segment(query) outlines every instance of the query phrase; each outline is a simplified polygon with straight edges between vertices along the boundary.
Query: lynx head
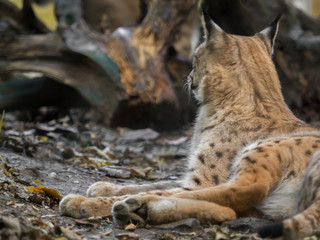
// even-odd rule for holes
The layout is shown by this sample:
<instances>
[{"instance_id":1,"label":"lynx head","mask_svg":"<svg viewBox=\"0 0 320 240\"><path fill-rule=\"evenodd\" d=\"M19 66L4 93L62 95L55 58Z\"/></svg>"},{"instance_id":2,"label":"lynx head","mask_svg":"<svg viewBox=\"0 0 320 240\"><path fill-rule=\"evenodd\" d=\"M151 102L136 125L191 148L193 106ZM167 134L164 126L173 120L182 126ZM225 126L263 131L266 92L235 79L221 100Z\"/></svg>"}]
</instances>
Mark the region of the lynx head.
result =
<instances>
[{"instance_id":1,"label":"lynx head","mask_svg":"<svg viewBox=\"0 0 320 240\"><path fill-rule=\"evenodd\" d=\"M229 101L236 102L241 100L241 98L245 98L246 102L252 98L251 100L263 101L263 99L270 96L269 92L273 92L271 95L280 95L282 98L279 80L273 63L271 58L273 51L273 47L278 28L279 17L268 27L253 36L241 36L228 34L221 29L218 25L214 23L208 15L204 12L203 17L203 24L205 31L205 40L195 51L193 63L193 69L190 74L188 80L188 84L194 95L201 105L208 103L221 104L225 105Z\"/></svg>"}]
</instances>

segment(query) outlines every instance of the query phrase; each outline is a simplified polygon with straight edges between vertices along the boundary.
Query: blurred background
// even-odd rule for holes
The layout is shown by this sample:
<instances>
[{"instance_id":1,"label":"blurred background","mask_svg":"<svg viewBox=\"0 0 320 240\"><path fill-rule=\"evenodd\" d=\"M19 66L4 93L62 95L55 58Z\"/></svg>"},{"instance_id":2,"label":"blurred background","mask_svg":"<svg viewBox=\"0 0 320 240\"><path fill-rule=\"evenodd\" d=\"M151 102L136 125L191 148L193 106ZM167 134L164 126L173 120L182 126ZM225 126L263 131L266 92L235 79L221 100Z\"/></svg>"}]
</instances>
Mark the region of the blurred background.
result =
<instances>
[{"instance_id":1,"label":"blurred background","mask_svg":"<svg viewBox=\"0 0 320 240\"><path fill-rule=\"evenodd\" d=\"M295 6L303 11L308 14L314 17L319 17L320 11L320 1L318 0L291 0L291 1Z\"/></svg>"},{"instance_id":2,"label":"blurred background","mask_svg":"<svg viewBox=\"0 0 320 240\"><path fill-rule=\"evenodd\" d=\"M53 117L60 112L67 113L76 109L83 121L93 120L112 127L123 126L133 128L141 128L150 127L162 130L176 129L191 124L197 108L184 89L185 80L192 67L192 55L202 36L199 11L200 1L192 0L176 0L172 1L146 0L0 0L0 110L19 111L22 120L31 121L45 112ZM208 11L212 18L228 33L244 35L252 35L266 27L279 13L283 13L276 45L274 60L280 77L286 102L296 115L306 121L317 125L320 119L320 0L204 0L208 7Z\"/></svg>"}]
</instances>

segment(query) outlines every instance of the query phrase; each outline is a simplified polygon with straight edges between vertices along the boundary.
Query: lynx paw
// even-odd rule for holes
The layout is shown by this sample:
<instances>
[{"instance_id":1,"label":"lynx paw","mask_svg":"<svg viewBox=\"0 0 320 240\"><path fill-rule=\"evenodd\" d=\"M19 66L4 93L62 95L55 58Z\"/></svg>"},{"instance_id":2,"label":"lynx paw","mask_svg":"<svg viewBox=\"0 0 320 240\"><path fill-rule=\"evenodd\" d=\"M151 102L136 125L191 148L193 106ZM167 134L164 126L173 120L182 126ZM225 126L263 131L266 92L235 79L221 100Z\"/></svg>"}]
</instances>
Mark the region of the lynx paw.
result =
<instances>
[{"instance_id":1,"label":"lynx paw","mask_svg":"<svg viewBox=\"0 0 320 240\"><path fill-rule=\"evenodd\" d=\"M112 183L106 182L96 182L89 187L87 191L87 196L90 197L97 197L101 196L105 197L116 196L117 194L117 192L120 186L117 185Z\"/></svg>"},{"instance_id":2,"label":"lynx paw","mask_svg":"<svg viewBox=\"0 0 320 240\"><path fill-rule=\"evenodd\" d=\"M122 226L129 224L131 219L134 223L138 223L144 226L146 222L147 216L147 205L145 201L142 198L138 197L129 197L122 201L117 202L113 205L112 209L112 213L114 220L115 221L117 225Z\"/></svg>"},{"instance_id":3,"label":"lynx paw","mask_svg":"<svg viewBox=\"0 0 320 240\"><path fill-rule=\"evenodd\" d=\"M61 213L61 214L76 218L86 218L90 217L99 216L105 217L111 215L111 208L114 201L110 200L112 199L105 198L99 197L101 198L87 198L79 195L71 194L69 195L68 195L62 199L59 205L59 209Z\"/></svg>"},{"instance_id":4,"label":"lynx paw","mask_svg":"<svg viewBox=\"0 0 320 240\"><path fill-rule=\"evenodd\" d=\"M74 194L70 194L65 197L60 201L59 208L61 214L69 216L76 218L84 218L89 216L85 216L85 212L81 211L81 203L85 201L86 199L85 197L78 195Z\"/></svg>"}]
</instances>

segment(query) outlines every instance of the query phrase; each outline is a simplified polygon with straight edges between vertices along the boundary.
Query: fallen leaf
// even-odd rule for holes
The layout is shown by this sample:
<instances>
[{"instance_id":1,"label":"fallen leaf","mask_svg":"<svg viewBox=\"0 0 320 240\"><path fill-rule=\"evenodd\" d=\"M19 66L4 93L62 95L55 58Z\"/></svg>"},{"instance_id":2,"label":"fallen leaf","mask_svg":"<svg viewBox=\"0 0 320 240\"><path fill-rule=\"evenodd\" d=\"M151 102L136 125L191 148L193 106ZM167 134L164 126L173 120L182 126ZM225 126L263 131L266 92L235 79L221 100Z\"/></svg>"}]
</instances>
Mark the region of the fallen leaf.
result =
<instances>
[{"instance_id":1,"label":"fallen leaf","mask_svg":"<svg viewBox=\"0 0 320 240\"><path fill-rule=\"evenodd\" d=\"M229 233L225 233L227 232L222 231L222 229L218 228L216 232L216 234L215 239L218 240L230 239L231 238L231 234Z\"/></svg>"},{"instance_id":2,"label":"fallen leaf","mask_svg":"<svg viewBox=\"0 0 320 240\"><path fill-rule=\"evenodd\" d=\"M163 240L175 240L176 238L176 237L169 233L164 234L160 239Z\"/></svg>"},{"instance_id":3,"label":"fallen leaf","mask_svg":"<svg viewBox=\"0 0 320 240\"><path fill-rule=\"evenodd\" d=\"M110 230L110 231L102 233L101 235L104 236L109 236L112 232L112 230Z\"/></svg>"},{"instance_id":4,"label":"fallen leaf","mask_svg":"<svg viewBox=\"0 0 320 240\"><path fill-rule=\"evenodd\" d=\"M99 165L99 163L102 167L102 165L105 166L111 166L112 164L112 163L107 161L104 159L92 157L88 157L87 160L91 163L96 164L94 165Z\"/></svg>"},{"instance_id":5,"label":"fallen leaf","mask_svg":"<svg viewBox=\"0 0 320 240\"><path fill-rule=\"evenodd\" d=\"M10 201L6 202L6 205L8 205L12 206L16 204L17 203L13 200L8 200Z\"/></svg>"},{"instance_id":6,"label":"fallen leaf","mask_svg":"<svg viewBox=\"0 0 320 240\"><path fill-rule=\"evenodd\" d=\"M5 175L9 177L12 177L12 173L11 175L12 172L17 172L14 168L8 165L6 164L8 163L2 162L1 167Z\"/></svg>"},{"instance_id":7,"label":"fallen leaf","mask_svg":"<svg viewBox=\"0 0 320 240\"><path fill-rule=\"evenodd\" d=\"M38 216L35 215L27 212L24 212L23 211L22 216L29 218L33 218Z\"/></svg>"},{"instance_id":8,"label":"fallen leaf","mask_svg":"<svg viewBox=\"0 0 320 240\"><path fill-rule=\"evenodd\" d=\"M31 184L30 183L20 179L16 177L13 177L14 181L17 183L19 183L26 186L30 186Z\"/></svg>"},{"instance_id":9,"label":"fallen leaf","mask_svg":"<svg viewBox=\"0 0 320 240\"><path fill-rule=\"evenodd\" d=\"M81 239L80 236L77 235L74 231L66 229L66 228L60 226L60 229L63 235L69 240L79 240Z\"/></svg>"},{"instance_id":10,"label":"fallen leaf","mask_svg":"<svg viewBox=\"0 0 320 240\"><path fill-rule=\"evenodd\" d=\"M146 176L146 175L143 171L136 169L130 169L130 172L132 176L140 178L145 178Z\"/></svg>"},{"instance_id":11,"label":"fallen leaf","mask_svg":"<svg viewBox=\"0 0 320 240\"><path fill-rule=\"evenodd\" d=\"M5 111L4 109L1 117L0 126L0 133L4 122L3 121L5 113Z\"/></svg>"},{"instance_id":12,"label":"fallen leaf","mask_svg":"<svg viewBox=\"0 0 320 240\"><path fill-rule=\"evenodd\" d=\"M131 221L130 224L125 227L125 230L128 231L134 231L136 229L136 225L134 225Z\"/></svg>"},{"instance_id":13,"label":"fallen leaf","mask_svg":"<svg viewBox=\"0 0 320 240\"><path fill-rule=\"evenodd\" d=\"M48 137L44 136L37 136L37 140L44 142L47 142L49 140Z\"/></svg>"},{"instance_id":14,"label":"fallen leaf","mask_svg":"<svg viewBox=\"0 0 320 240\"><path fill-rule=\"evenodd\" d=\"M188 137L184 136L177 139L173 140L168 140L167 143L171 145L176 145L174 146L179 145L183 143L188 140Z\"/></svg>"},{"instance_id":15,"label":"fallen leaf","mask_svg":"<svg viewBox=\"0 0 320 240\"><path fill-rule=\"evenodd\" d=\"M59 191L54 189L43 186L32 187L30 186L26 189L31 193L44 193L49 197L53 199L61 200L62 198L63 197Z\"/></svg>"},{"instance_id":16,"label":"fallen leaf","mask_svg":"<svg viewBox=\"0 0 320 240\"><path fill-rule=\"evenodd\" d=\"M131 176L140 178L145 179L155 179L158 177L152 176L151 175L153 172L153 168L149 167L141 170L137 169L129 169L131 174Z\"/></svg>"},{"instance_id":17,"label":"fallen leaf","mask_svg":"<svg viewBox=\"0 0 320 240\"><path fill-rule=\"evenodd\" d=\"M43 228L47 226L48 225L44 222L36 219L31 220L31 224L32 222L33 224L39 226L37 227Z\"/></svg>"},{"instance_id":18,"label":"fallen leaf","mask_svg":"<svg viewBox=\"0 0 320 240\"><path fill-rule=\"evenodd\" d=\"M79 225L84 225L94 227L98 226L96 225L98 224L91 223L91 222L79 219L75 219L75 223Z\"/></svg>"},{"instance_id":19,"label":"fallen leaf","mask_svg":"<svg viewBox=\"0 0 320 240\"><path fill-rule=\"evenodd\" d=\"M54 240L66 240L66 237L57 237L59 238L55 238Z\"/></svg>"},{"instance_id":20,"label":"fallen leaf","mask_svg":"<svg viewBox=\"0 0 320 240\"><path fill-rule=\"evenodd\" d=\"M94 154L105 160L109 160L118 159L119 157L114 154L110 152L110 148L107 148L103 150L101 150L95 146L90 146L92 147L87 147L82 150L82 152L87 153Z\"/></svg>"},{"instance_id":21,"label":"fallen leaf","mask_svg":"<svg viewBox=\"0 0 320 240\"><path fill-rule=\"evenodd\" d=\"M140 239L139 235L135 234L116 234L115 237L120 240L138 240Z\"/></svg>"},{"instance_id":22,"label":"fallen leaf","mask_svg":"<svg viewBox=\"0 0 320 240\"><path fill-rule=\"evenodd\" d=\"M35 203L39 205L48 204L50 204L50 198L44 195L46 194L43 193L33 193L26 199L30 202Z\"/></svg>"}]
</instances>

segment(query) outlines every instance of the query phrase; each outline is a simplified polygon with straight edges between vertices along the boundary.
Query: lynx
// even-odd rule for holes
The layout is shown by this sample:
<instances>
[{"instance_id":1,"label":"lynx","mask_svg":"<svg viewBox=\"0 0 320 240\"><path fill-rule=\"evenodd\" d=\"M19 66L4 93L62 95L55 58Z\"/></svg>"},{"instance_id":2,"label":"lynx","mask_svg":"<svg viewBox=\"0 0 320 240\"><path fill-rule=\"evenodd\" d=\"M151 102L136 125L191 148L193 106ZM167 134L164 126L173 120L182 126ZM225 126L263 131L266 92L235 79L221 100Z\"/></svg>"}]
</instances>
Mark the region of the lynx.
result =
<instances>
[{"instance_id":1,"label":"lynx","mask_svg":"<svg viewBox=\"0 0 320 240\"><path fill-rule=\"evenodd\" d=\"M279 24L279 17L267 28L253 36L242 36L227 34L204 13L205 40L196 50L194 57L193 68L188 81L190 88L199 104L198 114L195 125L188 158L188 172L182 182L171 182L142 185L121 186L106 182L99 182L92 185L87 192L88 197L71 194L63 198L60 204L60 213L77 218L93 216L113 216L116 223L123 226L131 220L140 224L160 224L188 218L197 218L203 223L217 223L242 217L251 216L276 220L273 225L267 226L260 231L262 236L297 233L300 237L313 234L320 230L320 173L320 131L309 126L294 116L285 103L281 91L281 87L275 67L272 61L273 47Z\"/></svg>"}]
</instances>

